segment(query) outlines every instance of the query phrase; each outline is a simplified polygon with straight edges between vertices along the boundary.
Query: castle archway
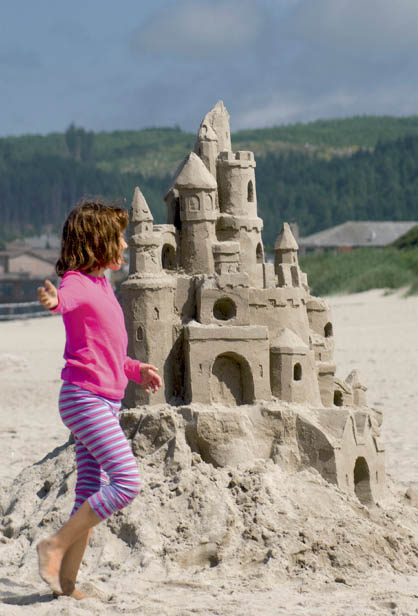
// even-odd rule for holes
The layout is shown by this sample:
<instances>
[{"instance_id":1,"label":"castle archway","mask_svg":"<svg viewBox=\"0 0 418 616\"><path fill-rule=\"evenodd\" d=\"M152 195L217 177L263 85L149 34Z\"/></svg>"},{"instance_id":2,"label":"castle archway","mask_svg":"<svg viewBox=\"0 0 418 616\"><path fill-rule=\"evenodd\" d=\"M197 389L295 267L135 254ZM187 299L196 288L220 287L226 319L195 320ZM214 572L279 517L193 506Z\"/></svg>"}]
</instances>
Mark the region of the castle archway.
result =
<instances>
[{"instance_id":1,"label":"castle archway","mask_svg":"<svg viewBox=\"0 0 418 616\"><path fill-rule=\"evenodd\" d=\"M369 467L365 458L363 457L358 457L355 463L354 472L354 486L355 494L363 505L369 505L373 504L373 498L370 483L370 474Z\"/></svg>"},{"instance_id":2,"label":"castle archway","mask_svg":"<svg viewBox=\"0 0 418 616\"><path fill-rule=\"evenodd\" d=\"M332 337L333 335L333 329L332 324L333 323L329 322L325 325L324 329L324 333L325 337Z\"/></svg>"},{"instance_id":3,"label":"castle archway","mask_svg":"<svg viewBox=\"0 0 418 616\"><path fill-rule=\"evenodd\" d=\"M175 250L173 246L169 244L164 244L161 255L162 265L163 269L168 270L176 270L176 254Z\"/></svg>"},{"instance_id":4,"label":"castle archway","mask_svg":"<svg viewBox=\"0 0 418 616\"><path fill-rule=\"evenodd\" d=\"M210 381L210 390L212 403L217 403L229 406L238 406L244 404L251 404L254 400L254 383L251 369L247 361L236 353L229 352L218 355L213 364Z\"/></svg>"}]
</instances>

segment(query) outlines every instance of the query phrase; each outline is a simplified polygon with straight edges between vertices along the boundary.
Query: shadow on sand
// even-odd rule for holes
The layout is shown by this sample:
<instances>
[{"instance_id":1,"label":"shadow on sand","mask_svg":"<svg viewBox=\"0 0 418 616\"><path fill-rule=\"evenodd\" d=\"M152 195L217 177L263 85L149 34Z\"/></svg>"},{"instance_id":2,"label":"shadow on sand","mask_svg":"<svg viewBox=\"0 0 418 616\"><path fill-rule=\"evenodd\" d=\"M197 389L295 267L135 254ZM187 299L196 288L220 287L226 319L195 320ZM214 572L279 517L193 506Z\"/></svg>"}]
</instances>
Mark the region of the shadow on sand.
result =
<instances>
[{"instance_id":1,"label":"shadow on sand","mask_svg":"<svg viewBox=\"0 0 418 616\"><path fill-rule=\"evenodd\" d=\"M50 593L28 592L31 588L29 585L16 583L6 578L1 578L0 581L0 604L20 605L25 606L40 603L47 603L55 600L54 595ZM9 587L6 589L3 587Z\"/></svg>"}]
</instances>

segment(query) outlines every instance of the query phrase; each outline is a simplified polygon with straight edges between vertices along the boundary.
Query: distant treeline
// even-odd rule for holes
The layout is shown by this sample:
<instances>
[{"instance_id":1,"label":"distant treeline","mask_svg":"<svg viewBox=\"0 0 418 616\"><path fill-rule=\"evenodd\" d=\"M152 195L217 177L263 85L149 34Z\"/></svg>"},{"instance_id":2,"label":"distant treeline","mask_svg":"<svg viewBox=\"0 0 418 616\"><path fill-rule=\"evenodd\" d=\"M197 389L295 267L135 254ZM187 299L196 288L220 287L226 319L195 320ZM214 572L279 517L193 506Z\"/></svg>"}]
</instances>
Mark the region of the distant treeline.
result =
<instances>
[{"instance_id":1,"label":"distant treeline","mask_svg":"<svg viewBox=\"0 0 418 616\"><path fill-rule=\"evenodd\" d=\"M378 143L373 151L359 151L348 158L335 157L328 161L292 152L277 156L269 154L257 162L257 194L260 215L264 218L265 231L264 241L271 246L279 223L283 221L297 221L302 235L307 235L349 220L418 220L418 136L406 136L395 141Z\"/></svg>"},{"instance_id":2,"label":"distant treeline","mask_svg":"<svg viewBox=\"0 0 418 616\"><path fill-rule=\"evenodd\" d=\"M158 220L163 220L165 206L162 199L163 185L168 183L168 177L164 180L152 177L145 178L139 173L120 173L102 170L93 164L53 156L39 155L25 161L11 161L3 166L3 170L0 174L0 239L10 239L14 236L40 233L43 229L59 230L69 210L81 197L101 195L114 200L125 207L129 207L135 186L139 184L150 204L154 204L153 211Z\"/></svg>"},{"instance_id":3,"label":"distant treeline","mask_svg":"<svg viewBox=\"0 0 418 616\"><path fill-rule=\"evenodd\" d=\"M303 236L347 220L413 220L418 218L418 117L404 118L383 118L363 117L238 132L232 136L234 149L254 149L257 154L256 176L259 211L265 222L264 240L267 245L272 245L283 221L297 221ZM129 205L135 185L139 185L149 203L156 223L165 222L164 193L177 166L193 146L195 136L175 128L156 128L139 131L117 131L109 133L93 133L71 125L65 133L42 136L33 135L0 139L0 240L14 236L40 232L47 227L59 229L67 212L81 196L100 194Z\"/></svg>"}]
</instances>

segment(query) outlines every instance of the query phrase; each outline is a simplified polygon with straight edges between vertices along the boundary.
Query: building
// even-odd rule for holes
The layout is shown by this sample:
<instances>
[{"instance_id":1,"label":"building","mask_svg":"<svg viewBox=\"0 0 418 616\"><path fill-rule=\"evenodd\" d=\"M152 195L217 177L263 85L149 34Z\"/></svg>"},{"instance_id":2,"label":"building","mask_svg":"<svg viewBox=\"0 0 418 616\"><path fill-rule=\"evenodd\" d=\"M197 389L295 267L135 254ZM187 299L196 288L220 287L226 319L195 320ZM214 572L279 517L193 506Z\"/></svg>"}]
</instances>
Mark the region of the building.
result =
<instances>
[{"instance_id":1,"label":"building","mask_svg":"<svg viewBox=\"0 0 418 616\"><path fill-rule=\"evenodd\" d=\"M335 250L348 251L360 247L380 247L387 246L406 233L412 228L418 224L418 221L405 221L401 222L389 221L348 221L342 224L299 239L299 244L302 254L308 252L334 249Z\"/></svg>"},{"instance_id":2,"label":"building","mask_svg":"<svg viewBox=\"0 0 418 616\"><path fill-rule=\"evenodd\" d=\"M37 289L47 278L56 284L55 264L58 257L58 249L35 248L23 241L15 241L6 245L6 250L0 252L0 303L19 302L24 302L36 300L37 294Z\"/></svg>"}]
</instances>

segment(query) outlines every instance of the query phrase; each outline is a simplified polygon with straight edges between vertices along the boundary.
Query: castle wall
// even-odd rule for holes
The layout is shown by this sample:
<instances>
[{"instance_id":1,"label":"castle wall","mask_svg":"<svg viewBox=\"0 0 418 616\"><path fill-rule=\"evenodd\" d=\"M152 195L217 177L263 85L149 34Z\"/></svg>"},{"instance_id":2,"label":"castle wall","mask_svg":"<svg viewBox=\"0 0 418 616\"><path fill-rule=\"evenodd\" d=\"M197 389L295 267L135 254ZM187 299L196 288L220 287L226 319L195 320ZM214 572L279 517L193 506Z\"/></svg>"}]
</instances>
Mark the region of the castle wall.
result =
<instances>
[{"instance_id":1,"label":"castle wall","mask_svg":"<svg viewBox=\"0 0 418 616\"><path fill-rule=\"evenodd\" d=\"M222 378L230 378L233 383L232 387L228 387L228 381L225 382L225 396L224 403L233 404L227 393L236 387L241 387L241 403L250 404L257 400L271 400L271 395L269 379L269 345L267 328L263 327L226 326L222 327L211 325L206 326L191 323L185 327L186 381L187 381L186 398L188 403L193 402L205 404L219 403L222 396ZM231 370L240 370L238 374L226 374L222 375L222 371L213 373L217 358L221 356L232 361L225 361L225 366L229 366Z\"/></svg>"},{"instance_id":2,"label":"castle wall","mask_svg":"<svg viewBox=\"0 0 418 616\"><path fill-rule=\"evenodd\" d=\"M309 324L306 309L306 294L304 290L300 288L278 288L258 289L250 289L249 301L250 315L250 322L256 324L264 325L268 326L270 339L274 339L278 334L280 329L285 327L295 332L302 340L305 344L309 346Z\"/></svg>"}]
</instances>

